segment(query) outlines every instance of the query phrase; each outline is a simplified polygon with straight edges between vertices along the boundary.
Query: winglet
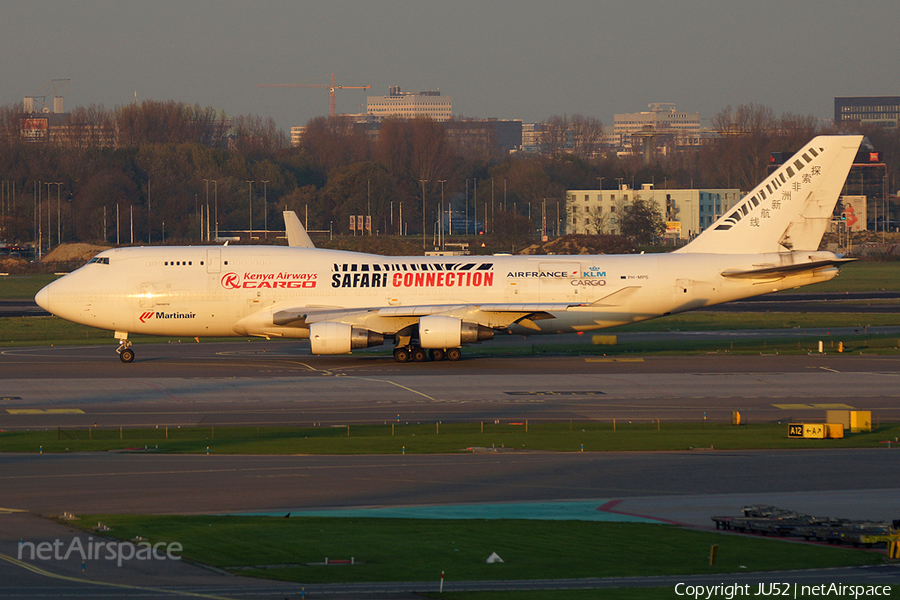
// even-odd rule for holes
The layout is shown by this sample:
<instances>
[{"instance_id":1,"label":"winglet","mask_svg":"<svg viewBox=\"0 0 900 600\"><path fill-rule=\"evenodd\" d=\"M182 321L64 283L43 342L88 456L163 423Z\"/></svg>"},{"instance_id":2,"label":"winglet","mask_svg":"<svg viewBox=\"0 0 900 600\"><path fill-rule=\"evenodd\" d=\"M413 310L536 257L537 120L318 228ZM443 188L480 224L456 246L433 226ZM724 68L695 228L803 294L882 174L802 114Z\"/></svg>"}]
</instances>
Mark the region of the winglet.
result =
<instances>
[{"instance_id":1,"label":"winglet","mask_svg":"<svg viewBox=\"0 0 900 600\"><path fill-rule=\"evenodd\" d=\"M816 251L829 224L837 201L862 140L862 136L818 136L805 145L793 156L694 240L676 252L726 254L775 253L797 251Z\"/></svg>"},{"instance_id":2,"label":"winglet","mask_svg":"<svg viewBox=\"0 0 900 600\"><path fill-rule=\"evenodd\" d=\"M292 247L309 248L315 248L314 244L294 211L284 211L284 220L288 242L288 246Z\"/></svg>"}]
</instances>

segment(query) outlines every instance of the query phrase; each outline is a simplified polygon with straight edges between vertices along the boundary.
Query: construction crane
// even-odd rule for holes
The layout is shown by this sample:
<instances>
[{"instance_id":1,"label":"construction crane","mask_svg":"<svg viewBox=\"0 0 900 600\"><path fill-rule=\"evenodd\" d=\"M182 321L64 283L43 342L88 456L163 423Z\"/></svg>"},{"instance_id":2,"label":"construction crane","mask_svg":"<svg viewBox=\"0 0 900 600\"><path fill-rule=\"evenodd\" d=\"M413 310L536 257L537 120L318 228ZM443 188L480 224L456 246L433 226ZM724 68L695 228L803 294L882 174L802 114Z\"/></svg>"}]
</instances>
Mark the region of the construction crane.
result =
<instances>
[{"instance_id":1,"label":"construction crane","mask_svg":"<svg viewBox=\"0 0 900 600\"><path fill-rule=\"evenodd\" d=\"M327 88L329 91L329 115L333 118L336 114L336 108L335 93L337 89L371 89L371 85L359 86L337 86L335 83L335 76L332 72L330 85L326 84L302 83L274 84L258 84L257 88L317 88L322 89Z\"/></svg>"}]
</instances>

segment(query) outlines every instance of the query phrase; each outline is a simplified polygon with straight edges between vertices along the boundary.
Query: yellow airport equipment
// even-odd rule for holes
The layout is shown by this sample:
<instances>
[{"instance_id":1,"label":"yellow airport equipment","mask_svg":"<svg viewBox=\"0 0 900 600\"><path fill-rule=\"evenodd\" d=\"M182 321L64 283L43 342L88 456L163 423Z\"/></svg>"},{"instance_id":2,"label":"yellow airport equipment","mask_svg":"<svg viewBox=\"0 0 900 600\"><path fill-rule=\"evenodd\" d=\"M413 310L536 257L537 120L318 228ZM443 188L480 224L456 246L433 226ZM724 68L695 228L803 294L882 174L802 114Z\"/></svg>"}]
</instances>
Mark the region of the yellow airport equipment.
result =
<instances>
[{"instance_id":1,"label":"yellow airport equipment","mask_svg":"<svg viewBox=\"0 0 900 600\"><path fill-rule=\"evenodd\" d=\"M900 559L900 540L894 539L888 542L888 554L890 559Z\"/></svg>"},{"instance_id":2,"label":"yellow airport equipment","mask_svg":"<svg viewBox=\"0 0 900 600\"><path fill-rule=\"evenodd\" d=\"M854 433L867 431L871 431L871 411L850 411L850 431Z\"/></svg>"},{"instance_id":3,"label":"yellow airport equipment","mask_svg":"<svg viewBox=\"0 0 900 600\"><path fill-rule=\"evenodd\" d=\"M617 335L592 335L592 341L593 345L603 345L612 346L617 345Z\"/></svg>"}]
</instances>

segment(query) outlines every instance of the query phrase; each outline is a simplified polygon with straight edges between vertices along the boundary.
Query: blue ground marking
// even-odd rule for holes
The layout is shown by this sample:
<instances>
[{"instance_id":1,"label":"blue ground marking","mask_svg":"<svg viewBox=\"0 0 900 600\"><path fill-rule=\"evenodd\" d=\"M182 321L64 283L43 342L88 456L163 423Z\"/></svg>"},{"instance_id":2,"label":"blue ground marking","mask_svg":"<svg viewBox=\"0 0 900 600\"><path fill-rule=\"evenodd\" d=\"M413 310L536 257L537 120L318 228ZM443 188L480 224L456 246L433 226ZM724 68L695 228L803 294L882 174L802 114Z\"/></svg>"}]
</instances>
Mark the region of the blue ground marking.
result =
<instances>
[{"instance_id":1,"label":"blue ground marking","mask_svg":"<svg viewBox=\"0 0 900 600\"><path fill-rule=\"evenodd\" d=\"M286 509L276 512L241 513L241 516L259 516L282 517L289 512L291 517L391 518L416 519L522 519L545 520L570 520L612 522L661 523L661 521L644 517L613 513L597 510L608 501L602 500L590 501L534 502L491 504L444 505L351 509L301 510Z\"/></svg>"}]
</instances>

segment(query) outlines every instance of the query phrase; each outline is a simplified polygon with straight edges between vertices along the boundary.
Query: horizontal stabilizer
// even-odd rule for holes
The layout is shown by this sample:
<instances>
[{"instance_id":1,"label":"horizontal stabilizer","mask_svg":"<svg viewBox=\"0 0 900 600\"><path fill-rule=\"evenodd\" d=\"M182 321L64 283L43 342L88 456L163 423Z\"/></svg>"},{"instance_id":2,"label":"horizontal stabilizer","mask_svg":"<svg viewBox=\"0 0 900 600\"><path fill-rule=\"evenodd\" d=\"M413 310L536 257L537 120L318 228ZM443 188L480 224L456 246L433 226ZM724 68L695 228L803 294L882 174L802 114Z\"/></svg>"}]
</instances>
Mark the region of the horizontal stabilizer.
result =
<instances>
[{"instance_id":1,"label":"horizontal stabilizer","mask_svg":"<svg viewBox=\"0 0 900 600\"><path fill-rule=\"evenodd\" d=\"M773 266L761 266L758 268L746 270L728 270L721 273L722 277L741 279L768 279L774 277L781 277L820 269L832 266L839 266L842 264L856 260L852 258L836 258L811 262L787 265Z\"/></svg>"}]
</instances>

